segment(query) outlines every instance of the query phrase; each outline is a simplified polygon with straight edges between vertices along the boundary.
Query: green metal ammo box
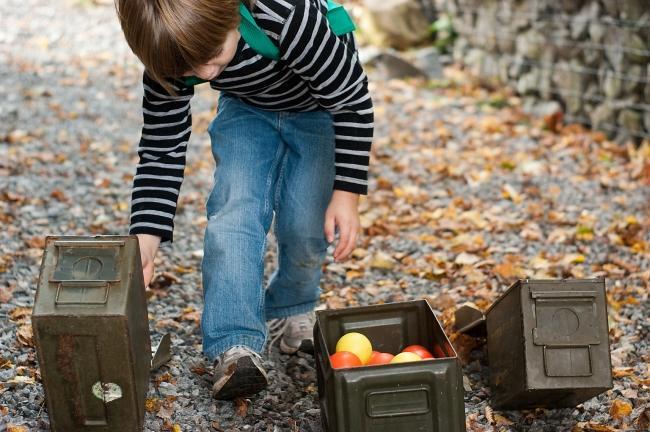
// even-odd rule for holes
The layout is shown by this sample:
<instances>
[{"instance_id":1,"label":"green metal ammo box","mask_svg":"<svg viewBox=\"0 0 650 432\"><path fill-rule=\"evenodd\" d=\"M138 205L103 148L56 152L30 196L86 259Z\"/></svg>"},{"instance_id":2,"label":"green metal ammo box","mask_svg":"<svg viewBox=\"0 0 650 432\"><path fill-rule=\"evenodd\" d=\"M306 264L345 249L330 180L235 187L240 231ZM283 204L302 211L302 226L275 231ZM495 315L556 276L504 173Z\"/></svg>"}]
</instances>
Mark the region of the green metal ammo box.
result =
<instances>
[{"instance_id":1,"label":"green metal ammo box","mask_svg":"<svg viewBox=\"0 0 650 432\"><path fill-rule=\"evenodd\" d=\"M464 396L461 367L454 350L428 303L423 300L413 301L317 312L316 324L314 328L315 353L321 414L324 430L331 432L393 432L397 431L456 432L465 431ZM419 344L434 352L434 347L444 352L447 357L405 363L332 369L328 356L334 353L337 341L344 334L352 331L362 333L370 339L374 350L396 354L408 345Z\"/></svg>"},{"instance_id":2,"label":"green metal ammo box","mask_svg":"<svg viewBox=\"0 0 650 432\"><path fill-rule=\"evenodd\" d=\"M61 432L80 431L106 432L111 431L141 431L143 427L145 398L148 390L151 355L147 308L137 236L66 236L56 237L48 236L42 261L32 318L38 358L52 430Z\"/></svg>"},{"instance_id":3,"label":"green metal ammo box","mask_svg":"<svg viewBox=\"0 0 650 432\"><path fill-rule=\"evenodd\" d=\"M522 409L536 407L572 407L611 388L612 382L605 289L604 279L587 279L583 280L521 280L514 283L487 311L487 342L493 407L508 409Z\"/></svg>"}]
</instances>

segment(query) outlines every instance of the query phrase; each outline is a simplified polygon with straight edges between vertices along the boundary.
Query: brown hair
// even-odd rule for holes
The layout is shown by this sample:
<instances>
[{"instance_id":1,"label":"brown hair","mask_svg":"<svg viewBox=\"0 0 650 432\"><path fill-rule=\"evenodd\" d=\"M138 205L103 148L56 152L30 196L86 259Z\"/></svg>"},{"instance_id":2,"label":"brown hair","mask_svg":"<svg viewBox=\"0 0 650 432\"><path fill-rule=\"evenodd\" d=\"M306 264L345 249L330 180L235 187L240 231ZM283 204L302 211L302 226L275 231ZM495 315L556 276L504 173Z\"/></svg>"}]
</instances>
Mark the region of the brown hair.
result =
<instances>
[{"instance_id":1,"label":"brown hair","mask_svg":"<svg viewBox=\"0 0 650 432\"><path fill-rule=\"evenodd\" d=\"M115 5L124 35L131 49L144 65L147 74L169 91L174 93L165 78L176 78L206 63L218 53L225 41L227 34L239 24L239 0L115 0Z\"/></svg>"}]
</instances>

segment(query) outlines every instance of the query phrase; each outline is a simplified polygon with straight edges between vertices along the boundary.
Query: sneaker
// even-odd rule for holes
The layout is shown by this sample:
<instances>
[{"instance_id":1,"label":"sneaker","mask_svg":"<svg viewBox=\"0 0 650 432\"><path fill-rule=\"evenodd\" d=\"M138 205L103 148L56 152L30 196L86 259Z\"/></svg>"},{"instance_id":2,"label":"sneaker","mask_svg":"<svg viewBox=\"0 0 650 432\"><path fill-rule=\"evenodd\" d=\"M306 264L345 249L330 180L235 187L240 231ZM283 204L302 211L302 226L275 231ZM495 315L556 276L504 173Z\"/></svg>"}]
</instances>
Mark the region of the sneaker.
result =
<instances>
[{"instance_id":1,"label":"sneaker","mask_svg":"<svg viewBox=\"0 0 650 432\"><path fill-rule=\"evenodd\" d=\"M270 342L269 349L280 338L280 351L286 354L294 354L299 350L304 352L313 353L313 329L315 321L315 315L314 311L304 313L286 318L273 319L268 322L268 330Z\"/></svg>"},{"instance_id":2,"label":"sneaker","mask_svg":"<svg viewBox=\"0 0 650 432\"><path fill-rule=\"evenodd\" d=\"M244 346L235 346L219 356L214 363L214 373L213 371L214 382L212 392L213 397L217 399L232 399L236 397L240 397L251 396L266 388L268 380L267 375L261 363L261 358L259 354Z\"/></svg>"}]
</instances>

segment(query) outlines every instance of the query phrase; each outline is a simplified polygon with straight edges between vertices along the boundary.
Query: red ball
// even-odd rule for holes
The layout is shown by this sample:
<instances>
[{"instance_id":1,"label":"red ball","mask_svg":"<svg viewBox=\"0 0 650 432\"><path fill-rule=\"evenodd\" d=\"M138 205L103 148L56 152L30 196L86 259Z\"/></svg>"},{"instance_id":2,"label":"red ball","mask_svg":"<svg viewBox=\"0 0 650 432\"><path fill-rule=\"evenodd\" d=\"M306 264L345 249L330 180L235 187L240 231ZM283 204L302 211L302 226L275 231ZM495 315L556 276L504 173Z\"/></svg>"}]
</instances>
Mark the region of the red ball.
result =
<instances>
[{"instance_id":1,"label":"red ball","mask_svg":"<svg viewBox=\"0 0 650 432\"><path fill-rule=\"evenodd\" d=\"M403 349L402 352L410 352L414 353L418 355L423 359L427 359L434 358L434 357L424 346L420 345L410 345Z\"/></svg>"},{"instance_id":2,"label":"red ball","mask_svg":"<svg viewBox=\"0 0 650 432\"><path fill-rule=\"evenodd\" d=\"M443 358L447 357L446 353L444 351L441 346L437 345L435 345L433 350L436 358Z\"/></svg>"},{"instance_id":3,"label":"red ball","mask_svg":"<svg viewBox=\"0 0 650 432\"><path fill-rule=\"evenodd\" d=\"M333 368L337 369L340 368L345 368L361 366L362 364L360 359L354 354L350 352L344 351L339 351L334 354L330 355L330 362Z\"/></svg>"},{"instance_id":4,"label":"red ball","mask_svg":"<svg viewBox=\"0 0 650 432\"><path fill-rule=\"evenodd\" d=\"M375 365L388 364L394 357L392 354L379 352L374 351L370 359L367 364L368 365Z\"/></svg>"}]
</instances>

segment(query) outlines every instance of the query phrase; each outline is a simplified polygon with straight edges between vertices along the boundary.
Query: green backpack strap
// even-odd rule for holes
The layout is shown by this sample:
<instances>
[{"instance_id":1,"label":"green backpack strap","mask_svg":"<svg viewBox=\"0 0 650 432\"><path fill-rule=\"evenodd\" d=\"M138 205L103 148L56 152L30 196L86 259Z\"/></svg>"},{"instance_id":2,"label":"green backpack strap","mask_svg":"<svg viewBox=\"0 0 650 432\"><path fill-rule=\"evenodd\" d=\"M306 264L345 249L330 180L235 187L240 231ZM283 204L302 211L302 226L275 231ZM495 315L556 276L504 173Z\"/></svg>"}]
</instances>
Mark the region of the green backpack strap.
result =
<instances>
[{"instance_id":1,"label":"green backpack strap","mask_svg":"<svg viewBox=\"0 0 650 432\"><path fill-rule=\"evenodd\" d=\"M328 5L327 20L332 31L338 36L353 32L356 28L355 24L343 5L337 3L332 0L328 0Z\"/></svg>"},{"instance_id":2,"label":"green backpack strap","mask_svg":"<svg viewBox=\"0 0 650 432\"><path fill-rule=\"evenodd\" d=\"M252 15L243 3L239 3L239 8L241 19L239 27L240 34L253 50L264 57L272 59L276 61L280 59L280 51L279 49L256 23Z\"/></svg>"},{"instance_id":3,"label":"green backpack strap","mask_svg":"<svg viewBox=\"0 0 650 432\"><path fill-rule=\"evenodd\" d=\"M258 26L248 8L243 3L239 3L239 10L241 17L239 31L242 37L252 49L262 56L276 61L280 59L280 50L262 29ZM331 0L328 0L328 6L327 19L332 32L338 36L352 32L356 29L354 22L348 13L342 5ZM181 80L185 85L190 86L202 83L207 81L194 76L182 77Z\"/></svg>"}]
</instances>

